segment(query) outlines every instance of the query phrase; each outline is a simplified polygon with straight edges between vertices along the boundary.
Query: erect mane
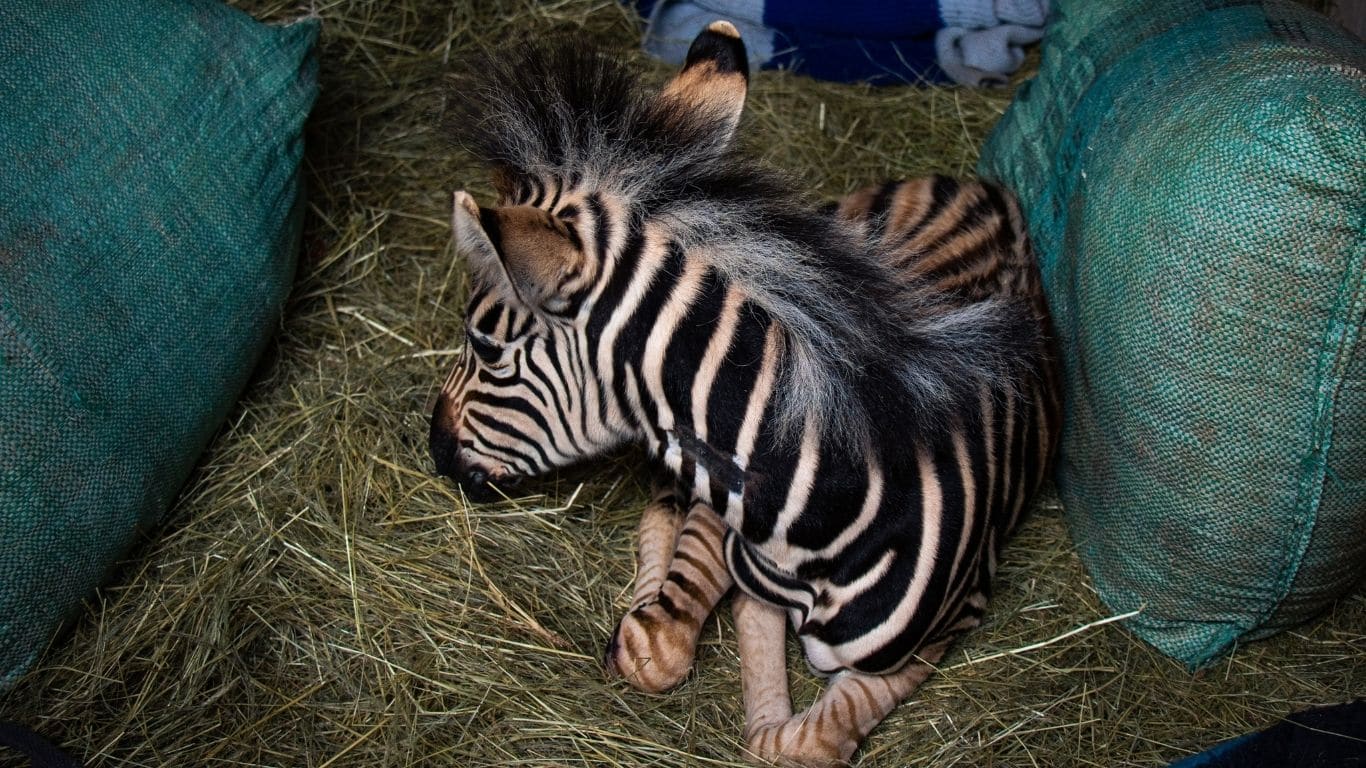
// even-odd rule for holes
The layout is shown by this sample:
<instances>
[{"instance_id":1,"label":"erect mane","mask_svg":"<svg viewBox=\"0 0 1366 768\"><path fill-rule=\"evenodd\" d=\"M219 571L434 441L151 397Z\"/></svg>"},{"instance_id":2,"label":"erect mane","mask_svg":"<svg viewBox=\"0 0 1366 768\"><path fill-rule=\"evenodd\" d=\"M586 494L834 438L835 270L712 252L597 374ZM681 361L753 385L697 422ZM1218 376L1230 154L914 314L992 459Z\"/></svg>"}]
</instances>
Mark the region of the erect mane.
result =
<instances>
[{"instance_id":1,"label":"erect mane","mask_svg":"<svg viewBox=\"0 0 1366 768\"><path fill-rule=\"evenodd\" d=\"M890 437L905 443L909 429L921 434L945 429L959 414L976 412L982 387L997 395L1014 389L1042 342L1024 306L993 301L957 307L893 276L875 246L856 236L844 221L819 214L779 176L742 162L736 168L710 168L671 201L660 201L659 214L673 219L673 231L705 259L786 329L790 353L780 386L779 416L788 431L797 429L808 412L823 420L826 434L848 440L852 447Z\"/></svg>"},{"instance_id":2,"label":"erect mane","mask_svg":"<svg viewBox=\"0 0 1366 768\"><path fill-rule=\"evenodd\" d=\"M728 151L716 138L717 127L725 116L668 100L658 100L644 88L638 68L621 57L563 39L541 44L522 42L497 50L479 52L464 64L464 74L452 92L451 109L446 123L465 146L488 165L519 176L534 178L556 177L639 201L650 196L676 174L689 175L698 167L713 164Z\"/></svg>"},{"instance_id":3,"label":"erect mane","mask_svg":"<svg viewBox=\"0 0 1366 768\"><path fill-rule=\"evenodd\" d=\"M707 260L785 329L789 350L780 384L778 417L794 433L809 412L824 420L824 431L856 445L883 438L942 429L959 413L976 410L981 386L1000 391L1012 388L1041 341L1020 307L992 302L950 309L893 277L876 250L835 217L819 215L793 182L716 139L726 116L656 98L642 83L639 69L623 59L562 41L548 45L518 44L499 52L486 52L465 65L468 73L454 93L451 127L467 148L489 165L525 178L554 178L622 197L637 217L663 220L682 243Z\"/></svg>"}]
</instances>

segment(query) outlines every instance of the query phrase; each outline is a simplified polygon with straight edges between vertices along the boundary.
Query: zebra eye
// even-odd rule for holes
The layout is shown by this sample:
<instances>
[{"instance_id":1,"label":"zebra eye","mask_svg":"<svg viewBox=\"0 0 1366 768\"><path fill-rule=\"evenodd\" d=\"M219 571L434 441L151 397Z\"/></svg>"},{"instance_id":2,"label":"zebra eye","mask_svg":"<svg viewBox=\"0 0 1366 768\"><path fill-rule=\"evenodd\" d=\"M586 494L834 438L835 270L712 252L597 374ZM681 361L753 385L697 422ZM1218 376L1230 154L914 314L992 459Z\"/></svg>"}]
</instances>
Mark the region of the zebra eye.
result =
<instances>
[{"instance_id":1,"label":"zebra eye","mask_svg":"<svg viewBox=\"0 0 1366 768\"><path fill-rule=\"evenodd\" d=\"M466 336L468 344L477 357L488 365L496 365L500 363L503 353L503 348L484 337L467 331Z\"/></svg>"}]
</instances>

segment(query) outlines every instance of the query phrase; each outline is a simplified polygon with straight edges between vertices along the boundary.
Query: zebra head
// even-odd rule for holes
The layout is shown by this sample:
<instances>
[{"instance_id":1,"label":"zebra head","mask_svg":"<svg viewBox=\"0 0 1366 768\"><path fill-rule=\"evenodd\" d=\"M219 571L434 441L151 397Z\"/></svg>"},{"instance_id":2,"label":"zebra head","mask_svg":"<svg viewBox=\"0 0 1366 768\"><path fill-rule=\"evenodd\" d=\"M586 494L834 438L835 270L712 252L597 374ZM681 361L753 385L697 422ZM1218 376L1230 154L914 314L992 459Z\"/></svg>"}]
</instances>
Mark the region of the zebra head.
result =
<instances>
[{"instance_id":1,"label":"zebra head","mask_svg":"<svg viewBox=\"0 0 1366 768\"><path fill-rule=\"evenodd\" d=\"M602 294L613 273L627 270L617 259L650 214L649 198L673 168L705 162L727 152L743 106L747 80L746 55L736 29L727 22L715 22L695 39L682 70L657 94L641 94L634 73L619 62L579 51L531 48L480 63L480 82L463 94L466 106L456 130L492 167L497 200L493 208L480 207L466 191L454 192L452 223L456 251L466 259L472 286L465 319L465 345L441 389L431 419L429 445L438 473L455 479L473 500L490 498L489 484L505 487L519 479L604 453L639 436L640 425L627 416L617 394L598 373L612 358L599 343L616 307Z\"/></svg>"}]
</instances>

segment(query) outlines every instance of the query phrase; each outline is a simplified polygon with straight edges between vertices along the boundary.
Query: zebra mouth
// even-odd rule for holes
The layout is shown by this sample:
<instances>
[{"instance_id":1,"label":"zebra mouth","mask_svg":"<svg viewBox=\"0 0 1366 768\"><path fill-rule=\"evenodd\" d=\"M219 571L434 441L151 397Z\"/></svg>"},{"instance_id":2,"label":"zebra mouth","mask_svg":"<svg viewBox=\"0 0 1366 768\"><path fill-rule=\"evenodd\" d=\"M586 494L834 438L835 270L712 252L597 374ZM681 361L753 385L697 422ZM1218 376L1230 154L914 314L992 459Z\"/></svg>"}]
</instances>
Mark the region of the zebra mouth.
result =
<instances>
[{"instance_id":1,"label":"zebra mouth","mask_svg":"<svg viewBox=\"0 0 1366 768\"><path fill-rule=\"evenodd\" d=\"M509 491L517 487L521 478L505 475L497 478L491 478L481 471L474 471L466 477L460 477L456 482L469 500L474 503L497 502L507 496Z\"/></svg>"},{"instance_id":2,"label":"zebra mouth","mask_svg":"<svg viewBox=\"0 0 1366 768\"><path fill-rule=\"evenodd\" d=\"M520 479L512 475L503 467L488 471L462 460L457 443L446 434L434 429L432 433L431 450L437 474L452 479L462 491L468 500L478 503L498 500L504 497L506 491L515 486Z\"/></svg>"},{"instance_id":3,"label":"zebra mouth","mask_svg":"<svg viewBox=\"0 0 1366 768\"><path fill-rule=\"evenodd\" d=\"M461 446L454 431L444 427L437 419L433 418L429 435L429 448L435 467L436 474L447 477L455 481L469 501L478 503L498 500L505 497L507 491L516 486L520 479L505 466L501 465L488 469L481 467L462 456Z\"/></svg>"},{"instance_id":4,"label":"zebra mouth","mask_svg":"<svg viewBox=\"0 0 1366 768\"><path fill-rule=\"evenodd\" d=\"M477 473L469 478L463 478L457 479L457 483L464 495L469 501L477 503L484 503L498 500L501 496L494 487L490 485L482 474Z\"/></svg>"},{"instance_id":5,"label":"zebra mouth","mask_svg":"<svg viewBox=\"0 0 1366 768\"><path fill-rule=\"evenodd\" d=\"M454 478L468 500L477 503L496 501L505 498L509 492L520 484L521 478L504 471L495 470L491 473L471 468Z\"/></svg>"}]
</instances>

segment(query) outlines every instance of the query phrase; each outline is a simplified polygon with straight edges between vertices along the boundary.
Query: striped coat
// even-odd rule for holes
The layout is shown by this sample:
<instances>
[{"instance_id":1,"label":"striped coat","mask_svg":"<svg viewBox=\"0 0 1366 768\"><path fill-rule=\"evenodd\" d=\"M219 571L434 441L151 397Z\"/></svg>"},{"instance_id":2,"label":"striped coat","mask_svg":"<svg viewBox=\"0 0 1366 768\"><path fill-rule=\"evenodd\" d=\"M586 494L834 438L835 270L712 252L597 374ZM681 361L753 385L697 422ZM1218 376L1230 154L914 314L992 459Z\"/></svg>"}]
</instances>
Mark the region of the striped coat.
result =
<instances>
[{"instance_id":1,"label":"striped coat","mask_svg":"<svg viewBox=\"0 0 1366 768\"><path fill-rule=\"evenodd\" d=\"M751 753L811 764L847 759L865 735L924 675L954 637L980 622L999 549L1049 468L1058 421L1057 377L1048 354L1047 316L1019 210L1007 194L993 187L936 177L866 189L821 212L809 210L787 182L731 149L745 90L744 50L732 27L718 22L697 38L683 71L656 96L643 95L633 72L612 60L569 51L533 49L480 65L471 110L456 121L493 168L498 205L481 209L465 192L456 193L452 227L477 285L467 311L465 352L442 388L432 422L431 449L439 471L459 480L470 496L631 443L642 445L668 479L641 520L640 574L632 607L608 646L607 665L643 689L664 690L687 674L702 622L733 583L742 589L736 603ZM814 670L833 679L813 711L792 717L779 659L785 615Z\"/></svg>"}]
</instances>

